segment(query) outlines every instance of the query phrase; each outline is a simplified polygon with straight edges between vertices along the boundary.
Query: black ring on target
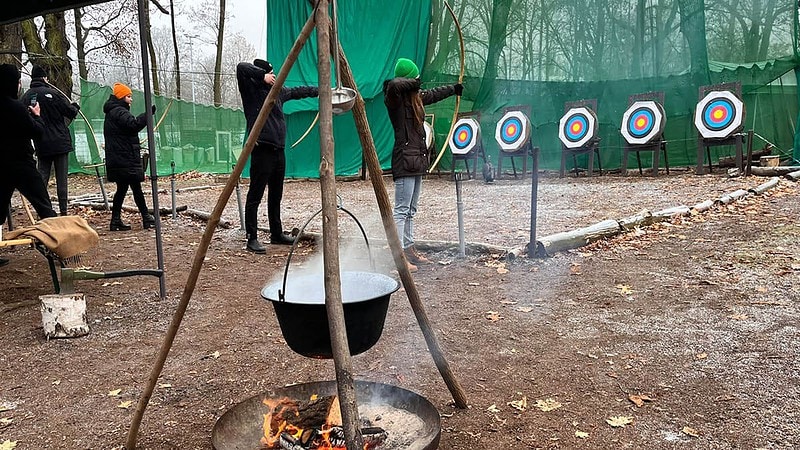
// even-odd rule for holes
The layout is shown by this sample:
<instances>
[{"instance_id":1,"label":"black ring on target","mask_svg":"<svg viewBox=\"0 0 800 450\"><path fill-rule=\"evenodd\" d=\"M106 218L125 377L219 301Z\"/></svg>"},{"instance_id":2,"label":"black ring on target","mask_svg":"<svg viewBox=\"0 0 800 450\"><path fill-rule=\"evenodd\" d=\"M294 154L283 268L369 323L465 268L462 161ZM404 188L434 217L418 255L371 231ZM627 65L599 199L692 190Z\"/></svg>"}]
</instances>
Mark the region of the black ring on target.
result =
<instances>
[{"instance_id":1,"label":"black ring on target","mask_svg":"<svg viewBox=\"0 0 800 450\"><path fill-rule=\"evenodd\" d=\"M506 144L514 144L522 135L523 127L522 123L518 117L508 117L501 125L501 140Z\"/></svg>"},{"instance_id":2,"label":"black ring on target","mask_svg":"<svg viewBox=\"0 0 800 450\"><path fill-rule=\"evenodd\" d=\"M630 116L627 125L629 133L636 138L640 138L645 136L652 131L655 125L655 118L652 110L648 107L640 107L633 111Z\"/></svg>"},{"instance_id":3,"label":"black ring on target","mask_svg":"<svg viewBox=\"0 0 800 450\"><path fill-rule=\"evenodd\" d=\"M468 124L462 124L455 128L453 133L452 142L455 148L462 150L466 148L471 142L473 138L474 129Z\"/></svg>"},{"instance_id":4,"label":"black ring on target","mask_svg":"<svg viewBox=\"0 0 800 450\"><path fill-rule=\"evenodd\" d=\"M589 131L589 119L584 113L575 113L567 118L564 127L564 135L567 140L571 142L576 142L586 137L586 136Z\"/></svg>"},{"instance_id":5,"label":"black ring on target","mask_svg":"<svg viewBox=\"0 0 800 450\"><path fill-rule=\"evenodd\" d=\"M702 120L704 126L713 131L719 131L729 126L734 119L736 112L736 107L728 98L718 98L708 103L702 111Z\"/></svg>"}]
</instances>

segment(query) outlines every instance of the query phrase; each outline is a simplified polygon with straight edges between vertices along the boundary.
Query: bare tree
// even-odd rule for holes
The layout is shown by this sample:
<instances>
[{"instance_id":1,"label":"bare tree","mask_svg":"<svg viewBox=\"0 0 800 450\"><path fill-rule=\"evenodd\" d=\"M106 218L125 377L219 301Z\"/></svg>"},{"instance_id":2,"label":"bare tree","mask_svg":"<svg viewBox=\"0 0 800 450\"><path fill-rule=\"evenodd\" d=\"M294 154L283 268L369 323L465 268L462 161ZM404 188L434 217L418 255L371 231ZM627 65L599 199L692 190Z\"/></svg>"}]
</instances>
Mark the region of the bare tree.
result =
<instances>
[{"instance_id":1,"label":"bare tree","mask_svg":"<svg viewBox=\"0 0 800 450\"><path fill-rule=\"evenodd\" d=\"M92 55L96 55L96 60L111 63L97 63L102 64L113 66L122 56L129 57L138 46L136 38L138 34L135 29L136 19L135 3L122 0L115 0L106 3L102 3L74 10L74 22L79 73L80 78L88 80L90 71L89 60ZM100 73L108 72L101 69Z\"/></svg>"},{"instance_id":2,"label":"bare tree","mask_svg":"<svg viewBox=\"0 0 800 450\"><path fill-rule=\"evenodd\" d=\"M215 46L215 56L212 70L205 69L207 72L212 74L213 80L212 90L213 94L213 102L215 106L220 106L222 102L221 97L221 82L222 60L225 24L226 20L230 18L230 13L226 8L226 0L206 0L192 10L192 15L195 21L197 33L209 42L213 42Z\"/></svg>"},{"instance_id":3,"label":"bare tree","mask_svg":"<svg viewBox=\"0 0 800 450\"><path fill-rule=\"evenodd\" d=\"M22 35L29 61L46 69L50 83L57 87L69 97L72 92L72 66L68 56L69 44L66 33L66 24L64 11L44 16L42 31L44 36L40 35L40 30L34 19L28 19L22 22Z\"/></svg>"},{"instance_id":4,"label":"bare tree","mask_svg":"<svg viewBox=\"0 0 800 450\"><path fill-rule=\"evenodd\" d=\"M0 63L18 65L22 57L22 31L21 24L18 22L5 25L0 25Z\"/></svg>"}]
</instances>

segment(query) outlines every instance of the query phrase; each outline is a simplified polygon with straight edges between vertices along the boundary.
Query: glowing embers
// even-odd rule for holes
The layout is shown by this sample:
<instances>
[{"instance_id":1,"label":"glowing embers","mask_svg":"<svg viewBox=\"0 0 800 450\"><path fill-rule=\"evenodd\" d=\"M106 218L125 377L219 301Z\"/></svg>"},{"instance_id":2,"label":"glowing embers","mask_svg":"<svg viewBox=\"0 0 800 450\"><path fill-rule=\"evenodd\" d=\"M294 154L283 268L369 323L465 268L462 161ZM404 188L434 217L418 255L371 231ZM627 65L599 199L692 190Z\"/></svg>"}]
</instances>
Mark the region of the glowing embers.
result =
<instances>
[{"instance_id":1,"label":"glowing embers","mask_svg":"<svg viewBox=\"0 0 800 450\"><path fill-rule=\"evenodd\" d=\"M527 116L521 111L514 111L513 110L505 113L497 123L495 138L501 150L507 152L515 152L521 149L530 140L530 122Z\"/></svg>"},{"instance_id":2,"label":"glowing embers","mask_svg":"<svg viewBox=\"0 0 800 450\"><path fill-rule=\"evenodd\" d=\"M621 133L627 142L632 145L638 145L647 144L660 137L663 133L666 121L663 107L659 104L653 101L636 101L624 112L622 122Z\"/></svg>"},{"instance_id":3,"label":"glowing embers","mask_svg":"<svg viewBox=\"0 0 800 450\"><path fill-rule=\"evenodd\" d=\"M733 93L729 91L710 91L696 106L694 123L702 137L708 139L723 139L741 130L744 119L744 105L740 99Z\"/></svg>"},{"instance_id":4,"label":"glowing embers","mask_svg":"<svg viewBox=\"0 0 800 450\"><path fill-rule=\"evenodd\" d=\"M457 121L449 138L449 146L453 154L467 154L475 148L480 141L480 125L476 119L469 117L463 117Z\"/></svg>"},{"instance_id":5,"label":"glowing embers","mask_svg":"<svg viewBox=\"0 0 800 450\"><path fill-rule=\"evenodd\" d=\"M561 117L559 124L559 139L566 148L580 148L596 137L597 133L597 119L594 112L590 109L586 107L577 107L569 110Z\"/></svg>"}]
</instances>

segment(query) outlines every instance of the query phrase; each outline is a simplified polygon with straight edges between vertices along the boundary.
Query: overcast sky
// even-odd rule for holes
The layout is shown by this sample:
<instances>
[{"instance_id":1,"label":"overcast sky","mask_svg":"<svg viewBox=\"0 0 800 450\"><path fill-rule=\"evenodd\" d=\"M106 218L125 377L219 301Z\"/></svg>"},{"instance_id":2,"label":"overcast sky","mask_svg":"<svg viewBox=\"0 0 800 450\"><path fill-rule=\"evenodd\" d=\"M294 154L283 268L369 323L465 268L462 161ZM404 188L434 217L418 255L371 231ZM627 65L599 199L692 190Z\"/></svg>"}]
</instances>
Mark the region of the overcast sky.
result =
<instances>
[{"instance_id":1,"label":"overcast sky","mask_svg":"<svg viewBox=\"0 0 800 450\"><path fill-rule=\"evenodd\" d=\"M232 30L241 32L254 47L259 57L264 57L266 52L266 28L267 0L228 0L227 6L233 13L233 17L231 21L231 26Z\"/></svg>"}]
</instances>

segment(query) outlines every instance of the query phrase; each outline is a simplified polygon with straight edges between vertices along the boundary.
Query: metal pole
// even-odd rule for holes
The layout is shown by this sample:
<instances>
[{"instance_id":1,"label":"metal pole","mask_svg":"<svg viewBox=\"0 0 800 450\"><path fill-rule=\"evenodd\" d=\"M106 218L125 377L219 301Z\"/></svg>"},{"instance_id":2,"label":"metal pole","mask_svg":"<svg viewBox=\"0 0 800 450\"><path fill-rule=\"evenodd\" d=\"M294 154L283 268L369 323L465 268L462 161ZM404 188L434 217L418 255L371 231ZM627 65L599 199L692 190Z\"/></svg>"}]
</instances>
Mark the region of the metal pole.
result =
<instances>
[{"instance_id":1,"label":"metal pole","mask_svg":"<svg viewBox=\"0 0 800 450\"><path fill-rule=\"evenodd\" d=\"M171 191L172 213L172 218L173 220L177 218L176 201L176 174L175 170L176 166L174 160L171 163Z\"/></svg>"},{"instance_id":2,"label":"metal pole","mask_svg":"<svg viewBox=\"0 0 800 450\"><path fill-rule=\"evenodd\" d=\"M166 298L166 288L164 270L164 259L158 198L157 168L156 164L154 126L152 110L152 104L150 81L150 68L147 42L145 36L148 27L146 9L148 4L143 0L138 0L138 8L140 43L141 52L145 107L147 126L147 131L149 151L150 174L154 216L155 220L156 244L158 267L162 274L159 278L160 298Z\"/></svg>"},{"instance_id":3,"label":"metal pole","mask_svg":"<svg viewBox=\"0 0 800 450\"><path fill-rule=\"evenodd\" d=\"M464 209L462 197L462 186L463 176L462 172L454 172L454 176L456 188L457 208L458 233L459 239L459 257L464 258L465 256L465 244L464 221L463 213Z\"/></svg>"},{"instance_id":4,"label":"metal pole","mask_svg":"<svg viewBox=\"0 0 800 450\"><path fill-rule=\"evenodd\" d=\"M96 174L103 199L105 208L107 210L111 209L109 207L109 206L107 194L104 185L102 177L100 174L98 165L97 167L96 165L95 168Z\"/></svg>"},{"instance_id":5,"label":"metal pole","mask_svg":"<svg viewBox=\"0 0 800 450\"><path fill-rule=\"evenodd\" d=\"M538 185L539 177L538 173L539 159L539 147L532 147L531 152L533 158L532 167L531 209L531 214L530 237L528 247L528 257L533 258L537 256L536 224L537 220Z\"/></svg>"},{"instance_id":6,"label":"metal pole","mask_svg":"<svg viewBox=\"0 0 800 450\"><path fill-rule=\"evenodd\" d=\"M240 230L245 231L245 221L244 210L242 202L241 190L240 177L237 177L236 182L235 190L238 209L240 222ZM233 167L235 168L235 164Z\"/></svg>"}]
</instances>

